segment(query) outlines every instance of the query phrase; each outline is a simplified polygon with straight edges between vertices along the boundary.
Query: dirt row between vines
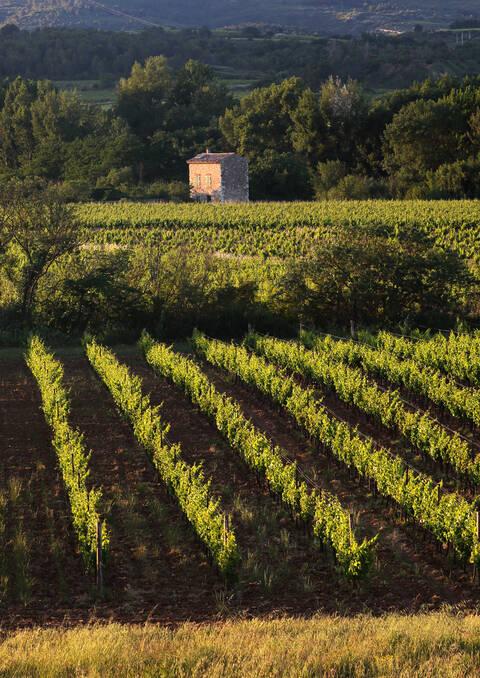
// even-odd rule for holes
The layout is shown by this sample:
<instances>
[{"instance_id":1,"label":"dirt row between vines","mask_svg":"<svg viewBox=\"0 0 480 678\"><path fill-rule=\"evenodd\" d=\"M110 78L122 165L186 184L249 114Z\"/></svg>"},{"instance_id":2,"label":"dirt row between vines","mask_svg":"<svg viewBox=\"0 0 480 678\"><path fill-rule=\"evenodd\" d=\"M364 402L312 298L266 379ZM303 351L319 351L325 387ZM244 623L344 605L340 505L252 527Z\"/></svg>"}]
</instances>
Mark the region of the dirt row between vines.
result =
<instances>
[{"instance_id":1,"label":"dirt row between vines","mask_svg":"<svg viewBox=\"0 0 480 678\"><path fill-rule=\"evenodd\" d=\"M233 616L274 615L308 615L321 611L351 614L368 609L374 612L439 608L444 602L472 609L478 604L480 591L467 574L418 530L399 519L397 511L372 494L367 485L329 457L314 451L286 414L280 412L258 392L232 380L219 370L204 366L217 387L236 399L248 417L288 453L317 485L335 492L355 516L360 537L380 533L376 562L370 579L355 587L347 583L337 574L331 553L323 551L269 493L265 483L249 470L236 452L228 446L210 421L177 388L153 373L141 356L130 351L118 354L141 378L154 406L163 402L162 415L171 426L167 439L181 444L183 458L190 463L201 463L224 512L230 514L242 556L238 581L229 590L136 441L127 422L120 416L109 394L83 357L62 356L66 384L71 390L71 423L83 432L87 447L92 450L90 484L103 489L103 508L111 531L111 554L106 569L106 599L97 599L92 575L85 572L70 522L67 499L59 476L49 428L43 419L39 393L31 374L20 359L0 361L0 491L16 500L8 501L7 526L0 540L2 548L16 543L18 525L25 532L27 596L15 581L16 561L0 563L10 577L5 590L0 586L1 623L4 628L36 624L76 624L91 620L148 621L176 624L186 620L201 622ZM355 413L331 400L328 405L341 417L353 421ZM19 498L15 498L10 478L21 479Z\"/></svg>"}]
</instances>

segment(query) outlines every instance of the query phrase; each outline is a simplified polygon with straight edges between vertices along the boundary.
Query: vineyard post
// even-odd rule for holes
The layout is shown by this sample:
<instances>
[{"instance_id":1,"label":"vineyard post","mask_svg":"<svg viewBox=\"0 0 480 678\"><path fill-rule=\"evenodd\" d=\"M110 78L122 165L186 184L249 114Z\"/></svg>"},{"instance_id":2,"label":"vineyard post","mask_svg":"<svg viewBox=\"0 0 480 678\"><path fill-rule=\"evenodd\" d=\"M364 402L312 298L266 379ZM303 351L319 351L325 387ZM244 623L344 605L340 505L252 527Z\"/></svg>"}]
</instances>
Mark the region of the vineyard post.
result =
<instances>
[{"instance_id":1,"label":"vineyard post","mask_svg":"<svg viewBox=\"0 0 480 678\"><path fill-rule=\"evenodd\" d=\"M477 510L475 513L476 521L476 542L478 543L480 540L480 511ZM473 573L473 581L475 582L477 575L478 571L476 562L474 562Z\"/></svg>"},{"instance_id":2,"label":"vineyard post","mask_svg":"<svg viewBox=\"0 0 480 678\"><path fill-rule=\"evenodd\" d=\"M303 330L303 325L300 321L299 326L299 337L301 337Z\"/></svg>"},{"instance_id":3,"label":"vineyard post","mask_svg":"<svg viewBox=\"0 0 480 678\"><path fill-rule=\"evenodd\" d=\"M353 339L355 336L355 323L353 319L351 319L350 322L350 333Z\"/></svg>"},{"instance_id":4,"label":"vineyard post","mask_svg":"<svg viewBox=\"0 0 480 678\"><path fill-rule=\"evenodd\" d=\"M55 415L56 419L58 419L59 413L58 401L57 396L57 392L55 386L53 389L53 394L55 410Z\"/></svg>"},{"instance_id":5,"label":"vineyard post","mask_svg":"<svg viewBox=\"0 0 480 678\"><path fill-rule=\"evenodd\" d=\"M224 513L223 520L223 544L225 548L227 545L227 534L229 527L229 521L228 516Z\"/></svg>"},{"instance_id":6,"label":"vineyard post","mask_svg":"<svg viewBox=\"0 0 480 678\"><path fill-rule=\"evenodd\" d=\"M350 535L354 534L353 533L354 527L354 515L351 513L349 513L348 519L349 525L349 527Z\"/></svg>"},{"instance_id":7,"label":"vineyard post","mask_svg":"<svg viewBox=\"0 0 480 678\"><path fill-rule=\"evenodd\" d=\"M103 519L99 519L96 524L96 560L97 582L97 589L100 596L103 597L103 573L102 550L102 533Z\"/></svg>"}]
</instances>

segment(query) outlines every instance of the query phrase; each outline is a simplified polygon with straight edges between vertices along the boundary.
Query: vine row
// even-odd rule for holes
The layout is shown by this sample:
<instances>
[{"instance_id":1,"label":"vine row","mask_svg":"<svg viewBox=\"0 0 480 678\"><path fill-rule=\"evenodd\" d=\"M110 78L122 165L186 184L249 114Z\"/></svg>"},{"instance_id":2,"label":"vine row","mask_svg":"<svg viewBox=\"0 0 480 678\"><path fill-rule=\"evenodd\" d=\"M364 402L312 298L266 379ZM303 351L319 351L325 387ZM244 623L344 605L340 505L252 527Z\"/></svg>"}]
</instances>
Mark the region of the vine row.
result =
<instances>
[{"instance_id":1,"label":"vine row","mask_svg":"<svg viewBox=\"0 0 480 678\"><path fill-rule=\"evenodd\" d=\"M331 360L340 361L363 370L397 385L402 385L411 392L419 393L446 410L452 415L472 422L480 427L480 398L478 392L472 389L460 386L436 370L428 367L419 366L414 360L408 359L402 360L384 348L372 348L366 345L346 340L337 341L328 336L320 337L311 332L302 331L300 335L301 342L308 347L327 354Z\"/></svg>"},{"instance_id":2,"label":"vine row","mask_svg":"<svg viewBox=\"0 0 480 678\"><path fill-rule=\"evenodd\" d=\"M473 335L469 334L456 334L452 332L447 336L439 333L431 337L425 337L416 341L409 340L405 338L396 336L382 330L374 339L376 346L390 352L403 359L410 359L466 382L474 386L480 386L480 337L478 331Z\"/></svg>"},{"instance_id":3,"label":"vine row","mask_svg":"<svg viewBox=\"0 0 480 678\"><path fill-rule=\"evenodd\" d=\"M155 467L159 472L170 493L176 497L179 505L199 537L207 547L222 574L227 577L234 577L239 559L239 553L234 530L225 526L223 515L219 508L219 500L212 497L210 490L210 481L206 481L200 465L188 465L181 457L181 449L178 444L170 445L166 438L169 428L162 420L159 413L160 407L151 407L149 396L142 394L141 380L130 372L129 368L118 361L114 354L91 339L85 346L86 353L91 365L107 387L118 407L130 422L136 437L143 446Z\"/></svg>"},{"instance_id":4,"label":"vine row","mask_svg":"<svg viewBox=\"0 0 480 678\"><path fill-rule=\"evenodd\" d=\"M476 564L480 558L480 547L476 537L476 518L473 506L463 498L453 493L440 494L440 487L427 476L407 468L402 460L385 449L374 445L373 441L363 438L346 424L329 415L312 390L301 387L277 366L256 355L249 353L245 348L209 339L197 331L192 338L192 343L197 353L213 364L231 372L269 396L293 416L298 425L319 442L337 458L350 467L354 466L360 475L374 480L380 494L392 499L421 525L430 531L442 543L450 543L458 555Z\"/></svg>"},{"instance_id":5,"label":"vine row","mask_svg":"<svg viewBox=\"0 0 480 678\"><path fill-rule=\"evenodd\" d=\"M232 447L237 450L251 469L265 476L271 490L279 496L292 513L307 523L313 523L313 533L334 549L337 561L346 577L352 579L366 576L372 563L376 538L358 544L351 530L348 514L334 495L325 491L308 491L306 484L296 479L296 462L285 463L281 449L274 446L270 440L247 420L236 402L217 391L210 380L195 362L176 353L163 344L156 343L145 332L139 342L148 362L155 370L181 388L192 401L215 422L218 429Z\"/></svg>"},{"instance_id":6,"label":"vine row","mask_svg":"<svg viewBox=\"0 0 480 678\"><path fill-rule=\"evenodd\" d=\"M95 569L97 540L96 535L96 526L100 517L98 507L102 497L100 489L87 489L88 467L90 455L85 448L82 434L71 427L68 420L70 408L68 394L63 385L63 369L61 363L54 358L40 338L32 336L28 342L25 359L38 384L42 399L42 407L46 420L54 434L52 443L57 455L59 465L69 499L73 524L78 537L81 552L87 567L91 570ZM109 530L105 527L102 531L102 547L104 555L108 556L110 539Z\"/></svg>"},{"instance_id":7,"label":"vine row","mask_svg":"<svg viewBox=\"0 0 480 678\"><path fill-rule=\"evenodd\" d=\"M450 434L432 417L427 413L409 410L395 391L382 391L375 383L371 383L360 370L332 360L329 351L322 351L320 345L316 351L308 350L302 345L269 337L264 337L252 332L246 336L245 342L248 347L269 360L303 375L336 392L343 401L356 406L365 413L374 417L388 428L395 429L424 454L436 461L448 464L454 468L457 474L477 485L480 484L480 453L471 460L471 451L467 442L455 433Z\"/></svg>"}]
</instances>

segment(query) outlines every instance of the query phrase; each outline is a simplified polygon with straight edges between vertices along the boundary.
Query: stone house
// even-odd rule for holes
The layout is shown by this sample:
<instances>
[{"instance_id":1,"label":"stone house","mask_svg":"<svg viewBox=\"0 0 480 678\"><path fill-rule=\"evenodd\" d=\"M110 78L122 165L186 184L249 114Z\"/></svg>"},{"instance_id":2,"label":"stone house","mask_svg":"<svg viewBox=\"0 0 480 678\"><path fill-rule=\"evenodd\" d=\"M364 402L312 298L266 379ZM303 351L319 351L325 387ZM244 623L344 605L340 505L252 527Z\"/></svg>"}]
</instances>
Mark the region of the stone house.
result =
<instances>
[{"instance_id":1,"label":"stone house","mask_svg":"<svg viewBox=\"0 0 480 678\"><path fill-rule=\"evenodd\" d=\"M248 159L234 153L210 153L208 148L205 153L199 154L187 161L189 168L189 181L191 198L196 201L215 202L249 202L249 188Z\"/></svg>"}]
</instances>

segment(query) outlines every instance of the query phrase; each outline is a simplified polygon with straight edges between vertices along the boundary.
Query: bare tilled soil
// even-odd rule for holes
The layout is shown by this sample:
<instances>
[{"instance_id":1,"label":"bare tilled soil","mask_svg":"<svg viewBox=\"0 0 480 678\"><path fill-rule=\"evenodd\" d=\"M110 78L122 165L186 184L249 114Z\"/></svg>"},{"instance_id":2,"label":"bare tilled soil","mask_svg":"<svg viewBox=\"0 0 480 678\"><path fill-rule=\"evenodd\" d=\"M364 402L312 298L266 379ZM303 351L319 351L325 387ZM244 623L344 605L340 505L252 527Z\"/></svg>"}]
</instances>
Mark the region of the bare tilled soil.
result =
<instances>
[{"instance_id":1,"label":"bare tilled soil","mask_svg":"<svg viewBox=\"0 0 480 678\"><path fill-rule=\"evenodd\" d=\"M83 432L86 445L92 452L90 459L90 483L103 491L102 508L111 532L111 553L105 569L106 598L96 596L93 575L85 571L71 524L69 509L51 442L51 431L44 420L38 388L25 363L16 359L0 361L0 609L3 628L45 624L75 624L93 620L154 621L169 624L218 620L226 617L281 614L310 615L318 611L351 614L368 609L374 612L440 607L444 602L473 610L480 601L480 586L471 583L471 566L467 572L418 528L403 521L397 509L373 494L373 489L326 454L314 450L286 413L280 411L254 389L207 365L202 366L218 388L237 400L246 415L293 459L313 485L334 492L354 515L358 537L379 535L376 563L369 580L352 586L338 574L333 556L288 514L264 483L227 444L213 425L176 387L154 373L139 354L130 352L117 354L142 379L144 393L150 393L152 405L163 403L161 415L171 426L167 439L181 444L183 458L189 463L201 463L224 512L230 516L242 556L237 580L228 588L132 433L130 425L119 414L110 395L83 357L62 357L66 385L70 388L72 425ZM341 418L378 437L371 423L330 395L327 404ZM390 434L385 434L383 444L397 444Z\"/></svg>"}]
</instances>

